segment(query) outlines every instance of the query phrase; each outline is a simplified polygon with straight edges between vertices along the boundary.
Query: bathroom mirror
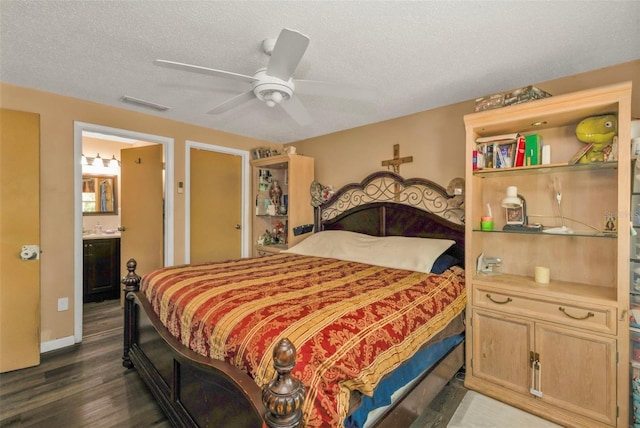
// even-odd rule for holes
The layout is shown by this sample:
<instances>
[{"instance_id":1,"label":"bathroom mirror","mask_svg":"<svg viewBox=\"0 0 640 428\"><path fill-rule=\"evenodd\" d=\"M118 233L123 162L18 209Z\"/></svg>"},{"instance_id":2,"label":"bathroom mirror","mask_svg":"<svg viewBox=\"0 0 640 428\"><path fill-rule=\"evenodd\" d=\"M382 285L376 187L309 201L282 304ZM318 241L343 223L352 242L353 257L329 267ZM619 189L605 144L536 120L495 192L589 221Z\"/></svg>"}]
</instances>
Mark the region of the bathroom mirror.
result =
<instances>
[{"instance_id":1,"label":"bathroom mirror","mask_svg":"<svg viewBox=\"0 0 640 428\"><path fill-rule=\"evenodd\" d=\"M82 187L82 207L83 215L117 215L117 175L83 174Z\"/></svg>"}]
</instances>

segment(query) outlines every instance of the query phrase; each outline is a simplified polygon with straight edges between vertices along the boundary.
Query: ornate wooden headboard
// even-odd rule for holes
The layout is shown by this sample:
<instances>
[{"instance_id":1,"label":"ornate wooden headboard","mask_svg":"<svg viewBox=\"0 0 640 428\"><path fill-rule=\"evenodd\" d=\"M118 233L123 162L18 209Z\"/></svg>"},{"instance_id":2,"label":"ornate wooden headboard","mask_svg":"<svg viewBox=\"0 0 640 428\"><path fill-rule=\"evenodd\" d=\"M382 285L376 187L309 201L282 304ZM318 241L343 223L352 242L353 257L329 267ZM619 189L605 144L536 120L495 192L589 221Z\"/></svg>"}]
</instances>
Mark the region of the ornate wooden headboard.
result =
<instances>
[{"instance_id":1,"label":"ornate wooden headboard","mask_svg":"<svg viewBox=\"0 0 640 428\"><path fill-rule=\"evenodd\" d=\"M464 210L447 192L445 188L429 180L418 178L404 179L393 172L381 171L369 175L360 183L348 184L340 189L328 200L315 209L315 230L348 230L375 236L403 236L454 239L460 246L464 247Z\"/></svg>"}]
</instances>

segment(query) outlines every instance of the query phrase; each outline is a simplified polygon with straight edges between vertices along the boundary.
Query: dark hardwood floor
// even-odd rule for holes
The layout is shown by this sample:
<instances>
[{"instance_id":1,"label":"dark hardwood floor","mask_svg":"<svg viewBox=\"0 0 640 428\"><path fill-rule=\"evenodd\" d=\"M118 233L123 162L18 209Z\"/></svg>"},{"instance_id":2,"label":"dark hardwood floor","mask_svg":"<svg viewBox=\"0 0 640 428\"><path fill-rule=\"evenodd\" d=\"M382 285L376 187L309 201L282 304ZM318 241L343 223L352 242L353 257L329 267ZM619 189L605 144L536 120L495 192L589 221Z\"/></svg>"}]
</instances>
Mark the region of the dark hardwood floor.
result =
<instances>
[{"instance_id":1,"label":"dark hardwood floor","mask_svg":"<svg viewBox=\"0 0 640 428\"><path fill-rule=\"evenodd\" d=\"M42 354L40 366L7 373L0 375L0 427L6 427L150 427L167 427L171 426L147 389L135 371L126 369L121 365L122 347L122 313L117 299L98 303L84 304L84 335L82 343L66 348Z\"/></svg>"},{"instance_id":2,"label":"dark hardwood floor","mask_svg":"<svg viewBox=\"0 0 640 428\"><path fill-rule=\"evenodd\" d=\"M152 396L135 371L126 369L121 365L122 345L122 312L117 299L98 303L84 304L84 335L82 343L66 348L42 354L40 366L0 374L0 427L160 427L171 426ZM450 382L411 428L440 428L446 426L465 393L461 378L458 377Z\"/></svg>"}]
</instances>

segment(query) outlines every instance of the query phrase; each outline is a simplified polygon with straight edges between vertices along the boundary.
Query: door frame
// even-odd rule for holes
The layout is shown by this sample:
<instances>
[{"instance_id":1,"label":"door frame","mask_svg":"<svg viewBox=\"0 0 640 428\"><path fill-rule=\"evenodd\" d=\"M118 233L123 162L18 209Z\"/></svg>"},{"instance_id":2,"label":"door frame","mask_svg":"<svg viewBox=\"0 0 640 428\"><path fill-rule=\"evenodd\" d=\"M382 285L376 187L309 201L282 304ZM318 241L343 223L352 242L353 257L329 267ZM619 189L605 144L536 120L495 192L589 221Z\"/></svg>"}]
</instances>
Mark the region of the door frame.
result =
<instances>
[{"instance_id":1,"label":"door frame","mask_svg":"<svg viewBox=\"0 0 640 428\"><path fill-rule=\"evenodd\" d=\"M185 145L185 246L184 250L185 258L185 263L190 263L190 174L190 153L191 149L200 149L225 154L235 155L241 157L241 174L242 178L241 191L241 257L245 258L249 256L250 247L249 242L250 237L249 232L249 228L250 220L247 199L248 201L250 178L250 155L249 151L214 145L201 143L194 141L186 140Z\"/></svg>"},{"instance_id":2,"label":"door frame","mask_svg":"<svg viewBox=\"0 0 640 428\"><path fill-rule=\"evenodd\" d=\"M155 143L163 145L164 164L164 231L164 266L173 265L174 245L174 197L173 193L174 157L174 142L173 138L82 122L74 121L74 248L74 343L81 343L83 334L83 263L82 240L82 214L81 193L82 171L81 159L82 153L82 138L83 132L93 132L141 141Z\"/></svg>"}]
</instances>

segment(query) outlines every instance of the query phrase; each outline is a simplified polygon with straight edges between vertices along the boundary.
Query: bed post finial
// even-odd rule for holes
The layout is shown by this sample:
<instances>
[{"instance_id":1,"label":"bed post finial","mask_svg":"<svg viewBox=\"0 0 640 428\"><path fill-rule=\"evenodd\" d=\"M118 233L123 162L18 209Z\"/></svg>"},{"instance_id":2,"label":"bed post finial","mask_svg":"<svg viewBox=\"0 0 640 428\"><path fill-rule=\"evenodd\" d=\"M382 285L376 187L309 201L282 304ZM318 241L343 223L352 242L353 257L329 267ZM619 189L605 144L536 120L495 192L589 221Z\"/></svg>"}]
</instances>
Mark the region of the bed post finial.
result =
<instances>
[{"instance_id":1,"label":"bed post finial","mask_svg":"<svg viewBox=\"0 0 640 428\"><path fill-rule=\"evenodd\" d=\"M134 291L138 291L140 283L141 277L134 272L137 267L137 263L135 259L131 258L127 262L126 266L128 271L127 275L121 279L121 283L125 285L123 288L125 292Z\"/></svg>"},{"instance_id":2,"label":"bed post finial","mask_svg":"<svg viewBox=\"0 0 640 428\"><path fill-rule=\"evenodd\" d=\"M139 288L141 277L135 273L137 262L133 259L129 259L126 265L128 272L126 276L121 279L125 298L124 301L124 346L122 360L123 360L122 365L127 368L133 368L133 363L129 356L129 351L133 342L135 326L133 293L132 295L131 292L135 292L139 290Z\"/></svg>"},{"instance_id":3,"label":"bed post finial","mask_svg":"<svg viewBox=\"0 0 640 428\"><path fill-rule=\"evenodd\" d=\"M274 367L277 373L276 377L262 389L262 400L267 410L265 417L265 422L269 428L291 428L298 427L302 420L302 406L305 394L305 389L302 383L290 374L295 365L296 355L296 350L294 345L286 337L277 343L273 352Z\"/></svg>"}]
</instances>

